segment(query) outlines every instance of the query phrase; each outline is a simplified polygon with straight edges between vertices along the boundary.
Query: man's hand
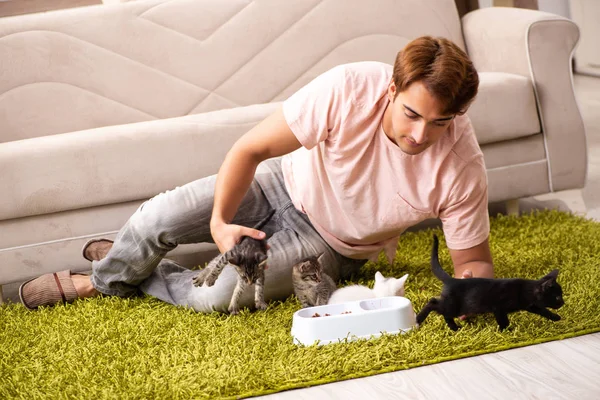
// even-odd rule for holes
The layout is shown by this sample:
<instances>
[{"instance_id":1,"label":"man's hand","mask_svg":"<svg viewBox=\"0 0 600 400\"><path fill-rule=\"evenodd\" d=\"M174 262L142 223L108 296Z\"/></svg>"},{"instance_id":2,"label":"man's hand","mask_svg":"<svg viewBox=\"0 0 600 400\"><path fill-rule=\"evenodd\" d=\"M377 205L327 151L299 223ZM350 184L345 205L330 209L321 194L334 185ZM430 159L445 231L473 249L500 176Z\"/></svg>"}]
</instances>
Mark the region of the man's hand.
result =
<instances>
[{"instance_id":1,"label":"man's hand","mask_svg":"<svg viewBox=\"0 0 600 400\"><path fill-rule=\"evenodd\" d=\"M227 154L217 176L215 188L213 211L210 224L211 234L220 251L224 252L234 247L244 235L260 240L266 237L264 233L254 229L228 223L232 221L241 203L251 184L258 165L265 160L287 154L301 147L301 144L288 126L283 113L283 108L279 107L275 112L238 139Z\"/></svg>"},{"instance_id":2,"label":"man's hand","mask_svg":"<svg viewBox=\"0 0 600 400\"><path fill-rule=\"evenodd\" d=\"M466 279L475 277L482 278L494 278L494 269L488 239L487 239L480 244L467 249L458 250L448 249L454 265L454 274L455 278ZM468 316L459 316L460 320L465 320Z\"/></svg>"},{"instance_id":3,"label":"man's hand","mask_svg":"<svg viewBox=\"0 0 600 400\"><path fill-rule=\"evenodd\" d=\"M465 270L462 272L462 276L461 279L470 278L474 277L473 276L473 274L471 270ZM463 315L458 318L462 321L464 321L468 317L467 315Z\"/></svg>"},{"instance_id":4,"label":"man's hand","mask_svg":"<svg viewBox=\"0 0 600 400\"><path fill-rule=\"evenodd\" d=\"M218 247L220 252L224 253L234 247L240 241L243 236L248 236L258 240L265 239L266 235L264 232L255 229L233 224L227 224L223 222L211 223L211 234L215 243Z\"/></svg>"}]
</instances>

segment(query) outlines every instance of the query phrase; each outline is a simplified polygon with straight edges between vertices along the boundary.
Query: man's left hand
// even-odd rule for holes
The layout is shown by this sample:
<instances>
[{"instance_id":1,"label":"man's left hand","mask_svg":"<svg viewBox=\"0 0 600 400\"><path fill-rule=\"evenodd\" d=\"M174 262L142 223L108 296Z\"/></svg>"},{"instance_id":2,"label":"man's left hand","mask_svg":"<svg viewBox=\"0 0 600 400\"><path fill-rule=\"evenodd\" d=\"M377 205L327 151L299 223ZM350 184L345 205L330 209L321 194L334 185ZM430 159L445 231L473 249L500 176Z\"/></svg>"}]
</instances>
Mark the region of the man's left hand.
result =
<instances>
[{"instance_id":1,"label":"man's left hand","mask_svg":"<svg viewBox=\"0 0 600 400\"><path fill-rule=\"evenodd\" d=\"M462 275L461 279L470 278L474 277L473 276L473 274L471 270L464 270L462 274ZM463 315L458 318L462 321L467 320L465 319L469 316Z\"/></svg>"}]
</instances>

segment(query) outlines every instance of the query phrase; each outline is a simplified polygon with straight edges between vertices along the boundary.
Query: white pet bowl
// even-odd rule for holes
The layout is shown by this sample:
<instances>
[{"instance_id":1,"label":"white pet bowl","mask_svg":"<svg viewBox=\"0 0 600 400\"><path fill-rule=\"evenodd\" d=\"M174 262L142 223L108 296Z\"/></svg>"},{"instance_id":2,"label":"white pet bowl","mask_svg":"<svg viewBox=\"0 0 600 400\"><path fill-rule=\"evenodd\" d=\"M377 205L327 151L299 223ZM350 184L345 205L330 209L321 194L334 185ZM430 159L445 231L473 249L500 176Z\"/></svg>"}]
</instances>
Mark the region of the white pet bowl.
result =
<instances>
[{"instance_id":1,"label":"white pet bowl","mask_svg":"<svg viewBox=\"0 0 600 400\"><path fill-rule=\"evenodd\" d=\"M392 334L405 333L416 325L415 316L411 302L405 297L394 296L304 308L294 313L291 332L295 344L311 345L318 341L318 345L341 342L345 339L351 341L363 338L367 339L379 337L383 333ZM312 317L318 313L320 317Z\"/></svg>"}]
</instances>

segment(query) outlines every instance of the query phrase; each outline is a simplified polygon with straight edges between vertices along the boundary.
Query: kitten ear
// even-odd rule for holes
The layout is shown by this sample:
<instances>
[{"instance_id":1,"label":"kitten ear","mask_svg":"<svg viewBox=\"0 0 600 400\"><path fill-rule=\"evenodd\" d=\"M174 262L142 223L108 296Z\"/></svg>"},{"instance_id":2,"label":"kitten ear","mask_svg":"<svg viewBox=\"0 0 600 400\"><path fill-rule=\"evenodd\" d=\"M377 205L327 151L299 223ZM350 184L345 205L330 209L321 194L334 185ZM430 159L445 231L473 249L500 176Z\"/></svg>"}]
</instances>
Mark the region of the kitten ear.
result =
<instances>
[{"instance_id":1,"label":"kitten ear","mask_svg":"<svg viewBox=\"0 0 600 400\"><path fill-rule=\"evenodd\" d=\"M406 281L409 276L409 274L406 274L400 278L398 278L397 283L399 285L405 286L404 285Z\"/></svg>"},{"instance_id":2,"label":"kitten ear","mask_svg":"<svg viewBox=\"0 0 600 400\"><path fill-rule=\"evenodd\" d=\"M238 259L237 255L230 255L227 260L228 263L237 266L239 266L240 262L239 257Z\"/></svg>"},{"instance_id":3,"label":"kitten ear","mask_svg":"<svg viewBox=\"0 0 600 400\"><path fill-rule=\"evenodd\" d=\"M265 263L268 258L269 257L265 254L259 254L258 257L259 264L261 264Z\"/></svg>"},{"instance_id":4,"label":"kitten ear","mask_svg":"<svg viewBox=\"0 0 600 400\"><path fill-rule=\"evenodd\" d=\"M375 274L375 281L378 282L379 282L385 279L383 275L378 271Z\"/></svg>"},{"instance_id":5,"label":"kitten ear","mask_svg":"<svg viewBox=\"0 0 600 400\"><path fill-rule=\"evenodd\" d=\"M559 271L558 269L554 269L554 270L547 274L544 278L549 279L556 280L558 275Z\"/></svg>"},{"instance_id":6,"label":"kitten ear","mask_svg":"<svg viewBox=\"0 0 600 400\"><path fill-rule=\"evenodd\" d=\"M301 273L306 273L307 267L308 266L306 262L302 262L302 264L301 262L298 268Z\"/></svg>"},{"instance_id":7,"label":"kitten ear","mask_svg":"<svg viewBox=\"0 0 600 400\"><path fill-rule=\"evenodd\" d=\"M404 296L405 292L404 286L407 279L409 275L407 274L406 274L400 278L397 279L395 283L395 295L400 296Z\"/></svg>"},{"instance_id":8,"label":"kitten ear","mask_svg":"<svg viewBox=\"0 0 600 400\"><path fill-rule=\"evenodd\" d=\"M540 279L541 285L540 287L542 291L546 291L548 288L552 287L553 283L555 283L557 278L558 273L558 269L555 269Z\"/></svg>"}]
</instances>

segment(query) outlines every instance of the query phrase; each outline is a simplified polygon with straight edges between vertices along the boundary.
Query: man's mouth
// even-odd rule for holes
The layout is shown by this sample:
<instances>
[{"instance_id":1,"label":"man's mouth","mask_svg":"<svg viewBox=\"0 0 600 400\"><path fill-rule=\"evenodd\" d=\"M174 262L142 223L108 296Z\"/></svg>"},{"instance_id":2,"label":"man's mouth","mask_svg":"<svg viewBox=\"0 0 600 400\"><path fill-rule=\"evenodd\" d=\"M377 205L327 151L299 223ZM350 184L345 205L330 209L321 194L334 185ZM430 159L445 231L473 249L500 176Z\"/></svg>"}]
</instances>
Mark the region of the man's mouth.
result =
<instances>
[{"instance_id":1,"label":"man's mouth","mask_svg":"<svg viewBox=\"0 0 600 400\"><path fill-rule=\"evenodd\" d=\"M418 147L422 145L418 143L411 139L407 137L404 137L405 142L412 147Z\"/></svg>"}]
</instances>

